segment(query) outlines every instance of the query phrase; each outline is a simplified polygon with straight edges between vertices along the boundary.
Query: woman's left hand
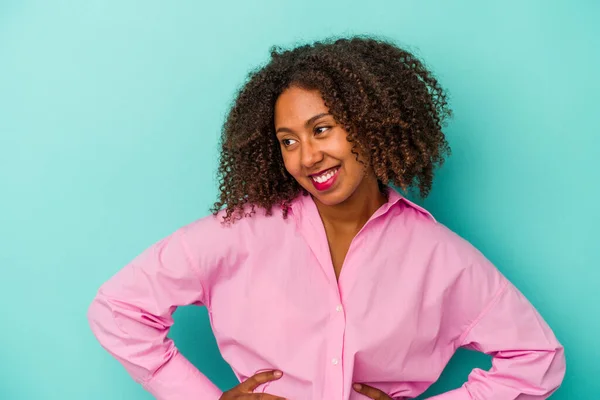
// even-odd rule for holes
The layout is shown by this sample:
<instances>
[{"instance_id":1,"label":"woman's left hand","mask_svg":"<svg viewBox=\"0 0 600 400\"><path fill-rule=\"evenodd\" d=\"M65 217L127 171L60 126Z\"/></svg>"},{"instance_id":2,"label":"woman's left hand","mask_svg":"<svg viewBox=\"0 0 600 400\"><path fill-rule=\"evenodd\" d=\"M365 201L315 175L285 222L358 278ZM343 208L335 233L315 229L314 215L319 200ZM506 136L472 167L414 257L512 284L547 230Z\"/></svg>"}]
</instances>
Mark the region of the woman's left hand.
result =
<instances>
[{"instance_id":1,"label":"woman's left hand","mask_svg":"<svg viewBox=\"0 0 600 400\"><path fill-rule=\"evenodd\" d=\"M380 400L394 400L385 393L375 388L371 387L367 385L355 383L353 386L354 390L366 396L371 399Z\"/></svg>"}]
</instances>

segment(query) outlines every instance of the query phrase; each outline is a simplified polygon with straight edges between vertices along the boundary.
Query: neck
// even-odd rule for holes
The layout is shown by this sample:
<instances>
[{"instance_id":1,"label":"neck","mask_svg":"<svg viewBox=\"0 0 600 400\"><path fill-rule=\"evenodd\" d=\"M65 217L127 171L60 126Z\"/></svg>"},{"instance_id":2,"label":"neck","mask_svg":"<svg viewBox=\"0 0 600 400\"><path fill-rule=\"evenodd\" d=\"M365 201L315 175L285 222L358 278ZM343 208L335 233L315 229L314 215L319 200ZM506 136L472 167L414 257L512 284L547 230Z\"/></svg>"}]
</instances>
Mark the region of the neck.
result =
<instances>
[{"instance_id":1,"label":"neck","mask_svg":"<svg viewBox=\"0 0 600 400\"><path fill-rule=\"evenodd\" d=\"M336 231L341 231L357 233L369 219L387 200L385 195L381 193L376 179L365 179L362 183L352 195L342 203L333 206L325 205L315 199L315 203L325 226L329 227Z\"/></svg>"}]
</instances>

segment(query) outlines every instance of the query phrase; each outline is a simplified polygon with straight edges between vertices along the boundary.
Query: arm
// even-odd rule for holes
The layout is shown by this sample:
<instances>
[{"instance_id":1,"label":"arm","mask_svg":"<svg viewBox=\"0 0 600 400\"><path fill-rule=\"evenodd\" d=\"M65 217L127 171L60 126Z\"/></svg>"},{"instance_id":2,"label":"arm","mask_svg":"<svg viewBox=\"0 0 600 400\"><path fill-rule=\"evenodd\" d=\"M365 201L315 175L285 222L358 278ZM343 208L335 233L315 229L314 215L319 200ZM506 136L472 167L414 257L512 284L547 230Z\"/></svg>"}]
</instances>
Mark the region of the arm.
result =
<instances>
[{"instance_id":1,"label":"arm","mask_svg":"<svg viewBox=\"0 0 600 400\"><path fill-rule=\"evenodd\" d=\"M470 324L458 340L458 346L476 350L492 356L492 368L488 371L474 369L466 382L461 388L429 398L433 400L481 400L546 399L561 385L565 372L565 360L563 348L549 327L529 301L486 260L481 254L477 254L478 261L469 278L468 290L461 297L466 301L473 300L483 306L479 314ZM485 302L478 301L486 296L480 290L495 287L490 299Z\"/></svg>"},{"instance_id":2,"label":"arm","mask_svg":"<svg viewBox=\"0 0 600 400\"><path fill-rule=\"evenodd\" d=\"M205 292L200 282L198 268L191 263L184 235L185 230L181 229L151 246L101 286L88 311L88 317L91 328L101 345L119 361L123 364L132 377L159 400L219 399L221 391L192 365L184 356L179 353L172 340L167 337L168 330L173 323L172 314L178 305L205 304Z\"/></svg>"}]
</instances>

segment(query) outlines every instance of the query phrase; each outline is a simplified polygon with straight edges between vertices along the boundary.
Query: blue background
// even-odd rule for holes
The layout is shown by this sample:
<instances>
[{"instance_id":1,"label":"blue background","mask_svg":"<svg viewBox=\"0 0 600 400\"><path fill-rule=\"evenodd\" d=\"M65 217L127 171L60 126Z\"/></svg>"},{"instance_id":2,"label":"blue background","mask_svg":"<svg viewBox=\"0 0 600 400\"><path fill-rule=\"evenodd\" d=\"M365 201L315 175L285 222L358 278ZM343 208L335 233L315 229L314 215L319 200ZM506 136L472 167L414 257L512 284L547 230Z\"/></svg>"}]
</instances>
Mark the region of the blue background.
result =
<instances>
[{"instance_id":1,"label":"blue background","mask_svg":"<svg viewBox=\"0 0 600 400\"><path fill-rule=\"evenodd\" d=\"M422 202L438 219L479 247L525 294L541 312L565 346L569 371L555 399L599 399L600 264L599 215L600 141L598 131L600 72L600 1L359 1L258 1L216 2L186 1L62 1L0 0L0 263L1 267L0 392L1 399L146 399L150 398L94 340L84 315L99 285L152 243L186 223L206 215L216 196L217 143L221 124L234 93L250 69L266 61L271 44L287 46L333 35L372 33L392 39L423 57L449 92L455 115L446 132L454 153L440 172L431 196ZM225 390L235 384L234 376L219 355L203 308L179 308L172 335L184 354ZM490 365L487 357L464 351L456 356L429 395L461 385L472 367Z\"/></svg>"}]
</instances>

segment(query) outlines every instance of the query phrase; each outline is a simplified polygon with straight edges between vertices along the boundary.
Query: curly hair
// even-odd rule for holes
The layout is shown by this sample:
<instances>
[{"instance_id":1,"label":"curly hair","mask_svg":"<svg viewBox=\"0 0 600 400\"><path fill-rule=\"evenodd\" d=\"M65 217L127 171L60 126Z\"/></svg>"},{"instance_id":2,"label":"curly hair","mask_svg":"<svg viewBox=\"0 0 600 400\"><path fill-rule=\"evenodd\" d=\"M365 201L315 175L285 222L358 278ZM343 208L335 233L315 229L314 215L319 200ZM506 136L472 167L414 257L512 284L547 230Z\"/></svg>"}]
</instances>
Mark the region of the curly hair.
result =
<instances>
[{"instance_id":1,"label":"curly hair","mask_svg":"<svg viewBox=\"0 0 600 400\"><path fill-rule=\"evenodd\" d=\"M281 205L285 219L291 201L301 193L308 194L285 169L274 126L274 109L277 98L287 87L294 86L309 90L318 90L333 117L348 133L347 140L353 144L353 153L365 156L374 171L382 191L389 183L404 189L418 187L421 197L426 197L431 189L435 168L442 164L451 151L441 128L452 114L448 106L446 94L434 76L416 56L388 41L369 37L355 36L350 38L329 39L299 46L289 50L274 46L270 49L270 59L266 65L250 72L245 83L237 93L222 129L218 176L220 194L211 211L216 216L225 205L224 221L229 222L254 214L256 206L264 208L269 216L274 205Z\"/></svg>"}]
</instances>

